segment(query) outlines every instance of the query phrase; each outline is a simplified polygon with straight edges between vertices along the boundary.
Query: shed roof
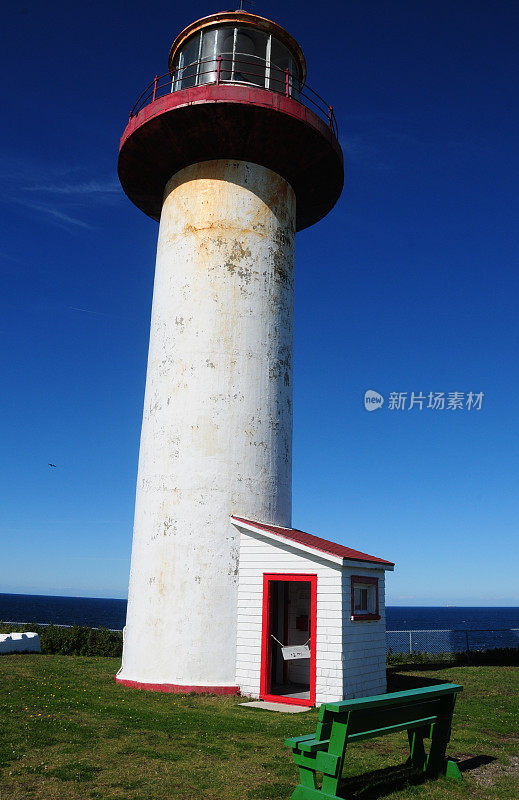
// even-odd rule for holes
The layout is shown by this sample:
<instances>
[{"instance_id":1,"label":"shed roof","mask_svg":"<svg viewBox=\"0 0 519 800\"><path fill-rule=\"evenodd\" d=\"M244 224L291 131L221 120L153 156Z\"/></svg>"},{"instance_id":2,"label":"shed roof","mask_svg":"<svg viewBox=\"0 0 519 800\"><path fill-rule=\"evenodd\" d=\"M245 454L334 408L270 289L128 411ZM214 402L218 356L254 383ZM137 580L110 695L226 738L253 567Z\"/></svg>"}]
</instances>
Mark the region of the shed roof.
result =
<instances>
[{"instance_id":1,"label":"shed roof","mask_svg":"<svg viewBox=\"0 0 519 800\"><path fill-rule=\"evenodd\" d=\"M394 563L330 541L320 537L296 529L280 527L238 517L233 515L231 519L235 524L246 529L287 540L294 544L331 556L336 560L359 562L366 562L366 566L370 566L393 570Z\"/></svg>"}]
</instances>

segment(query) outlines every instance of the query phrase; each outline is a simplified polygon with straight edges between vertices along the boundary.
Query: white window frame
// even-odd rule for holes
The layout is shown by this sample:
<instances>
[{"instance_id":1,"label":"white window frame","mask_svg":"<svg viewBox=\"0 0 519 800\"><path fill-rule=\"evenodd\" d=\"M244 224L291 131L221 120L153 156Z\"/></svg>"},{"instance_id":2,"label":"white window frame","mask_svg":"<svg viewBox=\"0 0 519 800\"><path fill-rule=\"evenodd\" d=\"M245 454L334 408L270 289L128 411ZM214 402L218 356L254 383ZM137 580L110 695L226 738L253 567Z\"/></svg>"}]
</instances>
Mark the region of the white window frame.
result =
<instances>
[{"instance_id":1,"label":"white window frame","mask_svg":"<svg viewBox=\"0 0 519 800\"><path fill-rule=\"evenodd\" d=\"M379 579L369 576L355 575L351 577L351 605L350 618L352 621L361 620L376 620L380 619L379 604ZM365 591L366 607L357 607L362 604L362 596Z\"/></svg>"}]
</instances>

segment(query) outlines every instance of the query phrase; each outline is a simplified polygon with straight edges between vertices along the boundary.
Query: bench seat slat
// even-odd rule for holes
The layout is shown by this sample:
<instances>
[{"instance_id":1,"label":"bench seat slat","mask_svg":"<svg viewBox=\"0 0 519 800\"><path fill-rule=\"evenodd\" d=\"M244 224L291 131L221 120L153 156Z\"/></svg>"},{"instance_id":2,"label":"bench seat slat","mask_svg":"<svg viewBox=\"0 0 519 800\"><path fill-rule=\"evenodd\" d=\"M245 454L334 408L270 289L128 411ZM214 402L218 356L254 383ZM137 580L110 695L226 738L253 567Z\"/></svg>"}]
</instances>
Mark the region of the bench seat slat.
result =
<instances>
[{"instance_id":1,"label":"bench seat slat","mask_svg":"<svg viewBox=\"0 0 519 800\"><path fill-rule=\"evenodd\" d=\"M300 743L299 748L302 752L311 752L324 751L328 750L328 746L330 741L329 739L321 740L315 739L309 741Z\"/></svg>"},{"instance_id":2,"label":"bench seat slat","mask_svg":"<svg viewBox=\"0 0 519 800\"><path fill-rule=\"evenodd\" d=\"M286 746L294 748L299 746L302 742L316 739L315 734L310 734L293 737L288 738L283 741Z\"/></svg>"}]
</instances>

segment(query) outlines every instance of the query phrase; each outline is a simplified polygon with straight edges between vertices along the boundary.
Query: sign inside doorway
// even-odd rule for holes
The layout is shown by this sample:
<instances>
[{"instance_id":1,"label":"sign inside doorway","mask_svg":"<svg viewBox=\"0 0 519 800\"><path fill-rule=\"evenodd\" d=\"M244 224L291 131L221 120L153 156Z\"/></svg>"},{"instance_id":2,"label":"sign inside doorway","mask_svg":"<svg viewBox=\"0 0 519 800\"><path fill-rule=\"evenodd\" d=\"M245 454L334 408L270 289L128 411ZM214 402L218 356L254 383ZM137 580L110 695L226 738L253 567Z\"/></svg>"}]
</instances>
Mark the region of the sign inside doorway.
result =
<instances>
[{"instance_id":1,"label":"sign inside doorway","mask_svg":"<svg viewBox=\"0 0 519 800\"><path fill-rule=\"evenodd\" d=\"M302 645L284 645L271 634L272 639L280 645L283 658L285 661L290 660L295 660L307 658L310 658L310 649L309 645L310 639Z\"/></svg>"}]
</instances>

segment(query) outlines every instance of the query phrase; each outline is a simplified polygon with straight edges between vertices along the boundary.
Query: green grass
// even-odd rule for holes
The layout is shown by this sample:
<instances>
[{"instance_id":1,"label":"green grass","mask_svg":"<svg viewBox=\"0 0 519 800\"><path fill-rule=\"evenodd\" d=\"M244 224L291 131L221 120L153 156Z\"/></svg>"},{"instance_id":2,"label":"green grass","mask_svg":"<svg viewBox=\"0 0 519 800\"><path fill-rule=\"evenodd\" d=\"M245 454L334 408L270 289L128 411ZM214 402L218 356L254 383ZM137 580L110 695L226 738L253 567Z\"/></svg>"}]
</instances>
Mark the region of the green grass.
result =
<instances>
[{"instance_id":1,"label":"green grass","mask_svg":"<svg viewBox=\"0 0 519 800\"><path fill-rule=\"evenodd\" d=\"M297 772L283 738L315 730L317 711L294 715L248 710L239 706L240 698L181 696L142 692L118 686L113 679L120 661L108 658L17 654L0 657L0 800L78 800L120 798L130 800L288 800L297 782ZM375 798L439 800L466 798L510 800L519 795L517 768L519 671L512 666L458 666L435 670L390 671L390 690L443 680L465 685L457 704L449 753L466 762L463 783L442 779L417 785L406 771L398 767L407 757L407 735L398 734L350 746L344 771L345 789L352 800Z\"/></svg>"}]
</instances>

